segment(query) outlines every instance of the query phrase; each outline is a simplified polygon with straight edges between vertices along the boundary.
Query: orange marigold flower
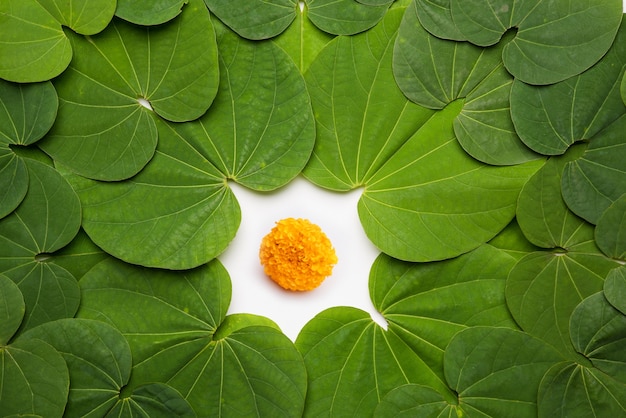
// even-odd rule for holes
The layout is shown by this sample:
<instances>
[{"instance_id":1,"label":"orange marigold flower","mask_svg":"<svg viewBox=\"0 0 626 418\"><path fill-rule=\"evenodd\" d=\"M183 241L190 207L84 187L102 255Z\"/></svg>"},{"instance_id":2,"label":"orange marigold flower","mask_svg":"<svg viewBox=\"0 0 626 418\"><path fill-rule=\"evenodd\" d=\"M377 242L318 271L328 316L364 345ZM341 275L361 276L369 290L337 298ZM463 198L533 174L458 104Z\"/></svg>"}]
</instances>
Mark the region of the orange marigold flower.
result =
<instances>
[{"instance_id":1,"label":"orange marigold flower","mask_svg":"<svg viewBox=\"0 0 626 418\"><path fill-rule=\"evenodd\" d=\"M320 227L305 219L288 218L276 222L276 226L262 239L259 255L266 274L284 289L295 291L304 291L311 290L319 286L325 278L331 275L333 267L337 262L337 257L330 241Z\"/></svg>"}]
</instances>

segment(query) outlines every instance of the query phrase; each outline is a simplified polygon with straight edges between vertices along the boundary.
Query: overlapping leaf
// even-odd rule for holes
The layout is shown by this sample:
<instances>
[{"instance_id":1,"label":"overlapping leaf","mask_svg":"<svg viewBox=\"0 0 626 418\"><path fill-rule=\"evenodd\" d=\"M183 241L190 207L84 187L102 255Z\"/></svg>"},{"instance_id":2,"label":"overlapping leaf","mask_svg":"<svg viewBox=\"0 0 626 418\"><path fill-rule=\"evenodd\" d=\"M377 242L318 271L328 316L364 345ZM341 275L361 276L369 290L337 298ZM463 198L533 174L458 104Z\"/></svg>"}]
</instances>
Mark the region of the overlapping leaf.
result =
<instances>
[{"instance_id":1,"label":"overlapping leaf","mask_svg":"<svg viewBox=\"0 0 626 418\"><path fill-rule=\"evenodd\" d=\"M497 43L506 31L515 28L515 38L503 50L503 60L509 72L518 79L531 84L549 84L561 81L583 72L597 62L610 47L620 24L623 4L618 0L604 0L592 3L573 3L569 1L543 2L501 0L497 1L475 0L455 0L439 1L417 0L419 4L418 11L427 30L446 39L465 40L481 46L488 46ZM575 52L576 59L571 58Z\"/></svg>"},{"instance_id":2,"label":"overlapping leaf","mask_svg":"<svg viewBox=\"0 0 626 418\"><path fill-rule=\"evenodd\" d=\"M620 267L612 270L608 275L605 281L604 290L605 296L610 303L617 309L626 315L626 267Z\"/></svg>"},{"instance_id":3,"label":"overlapping leaf","mask_svg":"<svg viewBox=\"0 0 626 418\"><path fill-rule=\"evenodd\" d=\"M395 258L413 261L430 261L448 258L467 252L492 238L511 221L520 186L541 165L540 161L508 167L486 166L469 157L458 144L453 132L453 121L459 112L461 103L455 102L433 116L433 112L408 102L394 84L391 66L394 39L401 17L401 9L393 9L378 26L365 34L349 38L339 37L328 44L308 70L306 77L316 114L318 137L312 158L304 172L305 176L318 185L335 190L346 190L365 185L364 192L359 202L359 215L367 236L382 250ZM359 81L358 90L354 88L354 79Z\"/></svg>"},{"instance_id":4,"label":"overlapping leaf","mask_svg":"<svg viewBox=\"0 0 626 418\"><path fill-rule=\"evenodd\" d=\"M143 25L158 25L170 21L181 13L181 9L188 3L188 0L161 0L157 2L148 0L139 1L137 0L117 0L117 6L114 12L116 16L133 23Z\"/></svg>"},{"instance_id":5,"label":"overlapping leaf","mask_svg":"<svg viewBox=\"0 0 626 418\"><path fill-rule=\"evenodd\" d=\"M116 326L128 340L132 351L134 366L129 387L134 388L146 382L164 382L179 391L200 416L241 416L250 414L260 416L298 416L302 411L306 381L306 375L302 359L288 338L266 320L247 315L225 317L230 300L230 279L218 260L186 273L175 273L134 267L112 260L106 260L95 267L81 281L83 300L78 316L103 320ZM129 316L124 312L129 305L142 308L143 316Z\"/></svg>"},{"instance_id":6,"label":"overlapping leaf","mask_svg":"<svg viewBox=\"0 0 626 418\"><path fill-rule=\"evenodd\" d=\"M25 310L25 305L22 294L17 285L11 280L4 275L0 275L0 346L5 346L16 332L20 326L24 316Z\"/></svg>"},{"instance_id":7,"label":"overlapping leaf","mask_svg":"<svg viewBox=\"0 0 626 418\"><path fill-rule=\"evenodd\" d=\"M549 86L532 86L515 79L511 92L511 114L517 132L526 145L537 152L546 155L555 155L562 154L575 142L593 140L595 135L626 112L626 108L621 98L620 87L623 76L623 68L626 64L626 24L622 24L613 45L602 59L591 68L580 75Z\"/></svg>"},{"instance_id":8,"label":"overlapping leaf","mask_svg":"<svg viewBox=\"0 0 626 418\"><path fill-rule=\"evenodd\" d=\"M72 317L77 310L80 298L78 284L75 278L66 270L56 265L45 262L47 254L59 250L71 241L77 233L80 225L81 210L78 198L70 186L59 173L49 166L30 159L25 159L29 174L29 182L28 191L21 205L10 215L0 220L0 246L2 250L0 257L0 271L16 283L23 294L26 305L26 317L22 325L22 330L30 328L38 324L59 318Z\"/></svg>"},{"instance_id":9,"label":"overlapping leaf","mask_svg":"<svg viewBox=\"0 0 626 418\"><path fill-rule=\"evenodd\" d=\"M64 413L69 416L136 416L161 416L194 417L197 416L179 393L165 385L144 386L129 394L124 388L130 377L132 362L130 347L120 332L108 324L98 321L72 318L49 322L32 329L22 335L20 340L41 340L53 346L64 358L68 367L70 379L70 387L67 406Z\"/></svg>"},{"instance_id":10,"label":"overlapping leaf","mask_svg":"<svg viewBox=\"0 0 626 418\"><path fill-rule=\"evenodd\" d=\"M375 26L385 15L391 3L388 1L381 4L371 5L360 3L354 0L306 0L306 6L309 10L309 16L311 20L317 27L326 32L337 35L353 35L367 30Z\"/></svg>"},{"instance_id":11,"label":"overlapping leaf","mask_svg":"<svg viewBox=\"0 0 626 418\"><path fill-rule=\"evenodd\" d=\"M414 2L407 10L402 21L394 49L393 69L395 78L404 94L415 103L434 109L441 109L457 99L465 99L463 109L454 122L455 135L465 150L475 158L488 164L503 165L517 164L538 158L518 138L511 119L509 97L513 79L504 68L501 57L502 45L509 41L509 36L496 47L482 48L466 43L461 43L437 38L429 33L421 26L416 14L418 3Z\"/></svg>"},{"instance_id":12,"label":"overlapping leaf","mask_svg":"<svg viewBox=\"0 0 626 418\"><path fill-rule=\"evenodd\" d=\"M607 208L598 220L595 232L595 238L598 245L605 255L612 258L626 260L626 192Z\"/></svg>"},{"instance_id":13,"label":"overlapping leaf","mask_svg":"<svg viewBox=\"0 0 626 418\"><path fill-rule=\"evenodd\" d=\"M116 10L117 0L74 0L70 1L64 0L36 0L42 6L62 25L72 29L76 33L84 35L94 35L104 30L111 20Z\"/></svg>"},{"instance_id":14,"label":"overlapping leaf","mask_svg":"<svg viewBox=\"0 0 626 418\"><path fill-rule=\"evenodd\" d=\"M23 84L15 84L0 80L0 218L6 216L16 208L24 197L28 188L28 173L25 162L12 150L10 146L28 146L42 138L52 125L56 116L58 105L57 94L51 83Z\"/></svg>"},{"instance_id":15,"label":"overlapping leaf","mask_svg":"<svg viewBox=\"0 0 626 418\"><path fill-rule=\"evenodd\" d=\"M141 28L116 19L101 34L88 38L76 36L71 37L76 56L68 70L54 82L61 100L56 123L47 137L39 145L58 162L87 177L105 180L118 180L128 178L140 171L152 157L157 143L157 132L154 121L155 115L140 103L138 99L146 100L158 115L168 120L183 121L196 119L206 112L216 93L218 81L217 48L209 13L199 0L192 0L180 16L167 24L152 28Z\"/></svg>"}]
</instances>

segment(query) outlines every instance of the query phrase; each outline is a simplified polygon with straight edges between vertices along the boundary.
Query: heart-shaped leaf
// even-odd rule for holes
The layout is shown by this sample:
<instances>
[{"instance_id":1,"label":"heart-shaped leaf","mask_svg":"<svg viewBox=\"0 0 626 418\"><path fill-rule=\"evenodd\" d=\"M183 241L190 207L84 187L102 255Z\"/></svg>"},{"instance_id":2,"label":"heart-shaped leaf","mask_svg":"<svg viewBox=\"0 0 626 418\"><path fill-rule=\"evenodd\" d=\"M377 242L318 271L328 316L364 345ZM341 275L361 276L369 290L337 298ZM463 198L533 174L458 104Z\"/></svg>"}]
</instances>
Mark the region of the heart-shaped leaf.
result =
<instances>
[{"instance_id":1,"label":"heart-shaped leaf","mask_svg":"<svg viewBox=\"0 0 626 418\"><path fill-rule=\"evenodd\" d=\"M622 266L610 271L605 281L604 290L605 296L612 305L626 315L626 267Z\"/></svg>"},{"instance_id":2,"label":"heart-shaped leaf","mask_svg":"<svg viewBox=\"0 0 626 418\"><path fill-rule=\"evenodd\" d=\"M56 91L50 82L31 84L15 84L0 80L0 218L6 216L16 208L25 196L28 186L28 174L25 163L12 151L11 146L26 146L34 143L43 137L53 124L57 113L58 103Z\"/></svg>"},{"instance_id":3,"label":"heart-shaped leaf","mask_svg":"<svg viewBox=\"0 0 626 418\"><path fill-rule=\"evenodd\" d=\"M204 0L208 8L223 22L242 37L257 40L270 38L280 34L291 24L296 16L298 5L297 0L277 0L270 2L262 0Z\"/></svg>"},{"instance_id":4,"label":"heart-shaped leaf","mask_svg":"<svg viewBox=\"0 0 626 418\"><path fill-rule=\"evenodd\" d=\"M301 357L287 337L276 328L250 315L226 317L230 296L230 281L227 273L217 260L196 269L183 272L171 272L134 267L111 259L96 265L81 281L83 300L79 313L80 317L104 320L116 326L128 340L132 351L134 366L129 387L134 388L147 382L164 382L180 392L200 416L240 416L250 414L263 416L300 415L304 401L306 372ZM129 316L123 311L128 304L142 308L142 316Z\"/></svg>"},{"instance_id":5,"label":"heart-shaped leaf","mask_svg":"<svg viewBox=\"0 0 626 418\"><path fill-rule=\"evenodd\" d=\"M486 49L477 47L468 43L461 43L437 38L429 33L421 26L416 14L417 2L407 9L399 30L394 51L393 69L396 80L403 93L415 103L434 109L440 109L459 98L465 99L463 109L454 122L455 134L463 148L475 158L488 164L503 165L516 164L532 160L538 157L521 142L514 129L509 110L509 96L513 79L505 69L501 59L501 46Z\"/></svg>"},{"instance_id":6,"label":"heart-shaped leaf","mask_svg":"<svg viewBox=\"0 0 626 418\"><path fill-rule=\"evenodd\" d=\"M388 329L399 335L443 381L443 356L445 348L456 333L468 327L481 325L517 327L508 310L504 297L504 287L508 273L515 263L515 259L504 252L488 245L483 245L475 250L456 258L435 263L411 263L399 261L385 255L379 256L372 266L369 285L371 298L377 310L382 313L388 324Z\"/></svg>"},{"instance_id":7,"label":"heart-shaped leaf","mask_svg":"<svg viewBox=\"0 0 626 418\"><path fill-rule=\"evenodd\" d=\"M354 0L306 0L305 2L309 12L309 16L312 22L320 29L331 34L340 35L351 35L368 30L376 25L385 15L391 3L387 1L381 5L374 6L360 3Z\"/></svg>"},{"instance_id":8,"label":"heart-shaped leaf","mask_svg":"<svg viewBox=\"0 0 626 418\"><path fill-rule=\"evenodd\" d=\"M22 294L18 286L11 280L4 275L0 275L0 346L5 346L21 325L25 312L25 306Z\"/></svg>"},{"instance_id":9,"label":"heart-shaped leaf","mask_svg":"<svg viewBox=\"0 0 626 418\"><path fill-rule=\"evenodd\" d=\"M623 68L626 64L626 24L622 24L613 45L602 59L590 69L579 75L549 86L533 86L515 79L511 92L511 113L516 130L526 145L537 152L547 155L563 154L574 142L591 140L597 133L625 113L626 109L620 94L620 86L623 75Z\"/></svg>"},{"instance_id":10,"label":"heart-shaped leaf","mask_svg":"<svg viewBox=\"0 0 626 418\"><path fill-rule=\"evenodd\" d=\"M617 259L626 260L626 192L608 207L598 220L595 232L595 239L600 249L609 257Z\"/></svg>"},{"instance_id":11,"label":"heart-shaped leaf","mask_svg":"<svg viewBox=\"0 0 626 418\"><path fill-rule=\"evenodd\" d=\"M67 400L69 387L69 378L68 369L63 358L53 347L41 340L27 340L23 341L17 341L7 346L0 346L0 382L7 383L0 385L0 404L3 416L19 416L62 417Z\"/></svg>"},{"instance_id":12,"label":"heart-shaped leaf","mask_svg":"<svg viewBox=\"0 0 626 418\"><path fill-rule=\"evenodd\" d=\"M0 220L0 246L3 250L0 259L0 271L16 283L22 292L26 306L26 316L22 325L22 331L41 323L59 318L72 317L77 310L80 298L78 284L75 278L66 270L56 265L45 262L49 254L62 248L72 240L79 230L81 215L80 203L74 191L64 178L54 169L35 160L25 159L29 174L29 182L28 191L22 203L12 214Z\"/></svg>"},{"instance_id":13,"label":"heart-shaped leaf","mask_svg":"<svg viewBox=\"0 0 626 418\"><path fill-rule=\"evenodd\" d=\"M115 11L116 16L133 23L141 25L158 25L170 21L181 13L181 9L188 3L188 0L161 0L157 2L146 0L142 1L134 0L117 0L117 7Z\"/></svg>"},{"instance_id":14,"label":"heart-shaped leaf","mask_svg":"<svg viewBox=\"0 0 626 418\"><path fill-rule=\"evenodd\" d=\"M563 198L570 209L579 216L591 223L596 224L601 216L610 205L626 192L626 168L624 164L626 157L626 133L626 115L623 115L593 138L582 157L567 164L563 171L562 186Z\"/></svg>"},{"instance_id":15,"label":"heart-shaped leaf","mask_svg":"<svg viewBox=\"0 0 626 418\"><path fill-rule=\"evenodd\" d=\"M71 28L75 32L84 35L93 35L102 31L109 23L113 17L116 9L116 0L74 0L70 1L64 0L37 0L39 4L45 8L61 25Z\"/></svg>"},{"instance_id":16,"label":"heart-shaped leaf","mask_svg":"<svg viewBox=\"0 0 626 418\"><path fill-rule=\"evenodd\" d=\"M0 56L4 58L0 62L0 78L17 82L34 82L50 80L63 72L69 64L72 58L72 48L59 22L36 0L7 0L0 3L0 17L3 29L0 33Z\"/></svg>"},{"instance_id":17,"label":"heart-shaped leaf","mask_svg":"<svg viewBox=\"0 0 626 418\"><path fill-rule=\"evenodd\" d=\"M452 17L451 4L451 0L415 0L415 12L422 26L430 33L439 38L451 40L461 41L465 40L464 36L456 26Z\"/></svg>"},{"instance_id":18,"label":"heart-shaped leaf","mask_svg":"<svg viewBox=\"0 0 626 418\"><path fill-rule=\"evenodd\" d=\"M100 34L89 38L70 36L76 56L68 70L54 82L59 94L60 104L57 120L50 133L39 145L58 162L87 177L105 180L120 180L130 177L140 171L152 157L157 143L157 132L154 121L155 115L140 103L139 99L146 100L157 115L172 121L193 120L204 114L216 95L218 80L217 49L209 13L200 0L192 0L179 17L172 21L154 28L141 28L116 19Z\"/></svg>"},{"instance_id":19,"label":"heart-shaped leaf","mask_svg":"<svg viewBox=\"0 0 626 418\"><path fill-rule=\"evenodd\" d=\"M67 177L79 195L83 208L83 227L94 243L111 255L134 264L173 269L188 269L203 264L219 255L235 235L240 221L240 209L231 190L225 184L223 175L194 147L193 138L187 140L176 133L171 125L158 121L160 141L155 156L141 173L129 180L122 182L99 182L68 173Z\"/></svg>"}]
</instances>

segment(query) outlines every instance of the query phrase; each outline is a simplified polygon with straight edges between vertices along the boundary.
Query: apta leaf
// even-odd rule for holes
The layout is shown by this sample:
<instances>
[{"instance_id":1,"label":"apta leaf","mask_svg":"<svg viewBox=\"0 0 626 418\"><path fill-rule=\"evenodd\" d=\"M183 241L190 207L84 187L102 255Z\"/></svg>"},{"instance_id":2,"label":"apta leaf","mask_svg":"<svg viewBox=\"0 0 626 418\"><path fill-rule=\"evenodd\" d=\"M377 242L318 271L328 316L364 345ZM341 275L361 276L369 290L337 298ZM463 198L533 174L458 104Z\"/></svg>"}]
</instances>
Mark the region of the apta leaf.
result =
<instances>
[{"instance_id":1,"label":"apta leaf","mask_svg":"<svg viewBox=\"0 0 626 418\"><path fill-rule=\"evenodd\" d=\"M41 139L51 127L56 117L58 102L56 91L50 82L29 84L17 84L0 80L0 218L6 216L16 208L24 197L28 188L28 172L22 158L15 154L11 146L25 146L30 145Z\"/></svg>"},{"instance_id":2,"label":"apta leaf","mask_svg":"<svg viewBox=\"0 0 626 418\"><path fill-rule=\"evenodd\" d=\"M69 28L75 32L82 35L93 35L98 33L105 29L113 17L116 9L116 0L37 0L39 4L45 8L60 24Z\"/></svg>"},{"instance_id":3,"label":"apta leaf","mask_svg":"<svg viewBox=\"0 0 626 418\"><path fill-rule=\"evenodd\" d=\"M54 82L59 94L60 104L57 121L49 134L39 145L58 162L87 177L103 180L121 180L132 176L141 170L152 157L157 143L157 132L154 120L157 115L175 122L193 120L205 113L215 97L218 81L217 50L213 28L208 11L200 0L192 0L179 17L172 21L154 28L144 28L116 19L101 33L92 37L70 36L76 55L68 70ZM147 100L154 111L150 111L140 103L139 99Z\"/></svg>"},{"instance_id":4,"label":"apta leaf","mask_svg":"<svg viewBox=\"0 0 626 418\"><path fill-rule=\"evenodd\" d=\"M79 317L98 319L111 323L122 332L130 344L134 364L129 389L150 382L164 382L182 394L200 416L239 416L251 414L261 416L299 416L302 412L306 382L306 374L301 357L287 337L274 327L249 315L239 316L231 323L226 316L231 294L229 275L217 260L196 269L183 272L171 272L135 267L110 259L95 266L81 281L83 296ZM143 316L130 316L123 312L130 305L142 308Z\"/></svg>"},{"instance_id":5,"label":"apta leaf","mask_svg":"<svg viewBox=\"0 0 626 418\"><path fill-rule=\"evenodd\" d=\"M608 207L598 220L595 232L595 239L599 247L602 251L608 257L616 259L626 260L626 192Z\"/></svg>"},{"instance_id":6,"label":"apta leaf","mask_svg":"<svg viewBox=\"0 0 626 418\"><path fill-rule=\"evenodd\" d=\"M25 311L25 306L22 294L18 286L11 280L4 275L0 275L0 346L6 346L11 338L16 333L22 322Z\"/></svg>"},{"instance_id":7,"label":"apta leaf","mask_svg":"<svg viewBox=\"0 0 626 418\"><path fill-rule=\"evenodd\" d=\"M605 281L604 290L605 296L610 303L621 312L626 315L626 267L621 266L610 271Z\"/></svg>"},{"instance_id":8,"label":"apta leaf","mask_svg":"<svg viewBox=\"0 0 626 418\"><path fill-rule=\"evenodd\" d=\"M392 2L387 2L380 5L373 6L360 3L354 0L306 0L305 2L309 12L309 16L312 22L320 29L331 34L338 35L353 35L367 30L373 28L384 16Z\"/></svg>"},{"instance_id":9,"label":"apta leaf","mask_svg":"<svg viewBox=\"0 0 626 418\"><path fill-rule=\"evenodd\" d=\"M180 14L184 5L188 3L188 0L162 0L158 1L146 0L141 1L135 0L117 0L117 7L115 11L116 16L132 23L143 25L158 25L170 21Z\"/></svg>"}]
</instances>

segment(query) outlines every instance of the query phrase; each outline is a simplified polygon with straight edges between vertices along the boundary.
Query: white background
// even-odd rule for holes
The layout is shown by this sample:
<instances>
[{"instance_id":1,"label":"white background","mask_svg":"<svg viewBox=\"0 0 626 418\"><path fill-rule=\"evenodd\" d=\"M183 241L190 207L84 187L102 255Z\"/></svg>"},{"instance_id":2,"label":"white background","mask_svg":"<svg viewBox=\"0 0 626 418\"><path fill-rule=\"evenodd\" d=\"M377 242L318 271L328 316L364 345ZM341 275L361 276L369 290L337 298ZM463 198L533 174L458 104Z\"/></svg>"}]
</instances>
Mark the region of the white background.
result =
<instances>
[{"instance_id":1,"label":"white background","mask_svg":"<svg viewBox=\"0 0 626 418\"><path fill-rule=\"evenodd\" d=\"M374 308L369 296L368 287L369 270L379 251L367 238L358 219L357 203L362 191L354 190L348 193L335 193L318 188L300 176L288 185L273 193L259 193L251 191L232 182L230 184L239 202L242 212L242 222L235 238L224 253L219 257L231 276L233 291L229 313L250 313L268 317L278 324L286 335L294 341L303 326L317 314L329 307L340 306L352 306L368 312L379 324L384 325L384 320ZM338 262L331 275L315 290L308 292L292 292L284 290L266 277L258 258L259 245L262 239L272 228L277 220L290 217L305 218L320 226L333 243L338 257Z\"/></svg>"}]
</instances>

